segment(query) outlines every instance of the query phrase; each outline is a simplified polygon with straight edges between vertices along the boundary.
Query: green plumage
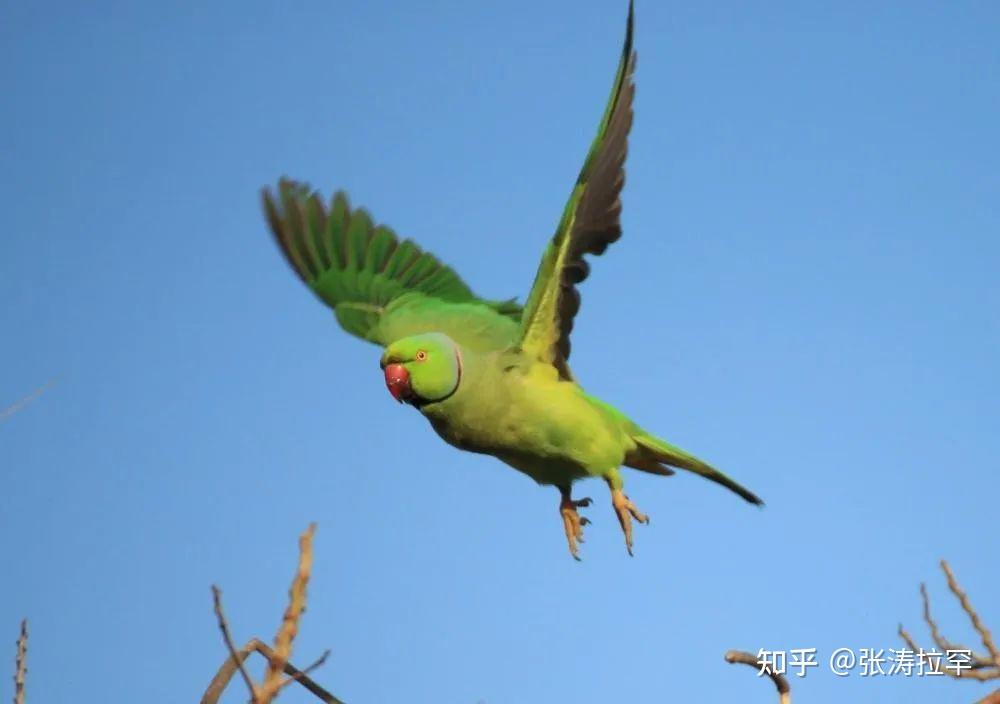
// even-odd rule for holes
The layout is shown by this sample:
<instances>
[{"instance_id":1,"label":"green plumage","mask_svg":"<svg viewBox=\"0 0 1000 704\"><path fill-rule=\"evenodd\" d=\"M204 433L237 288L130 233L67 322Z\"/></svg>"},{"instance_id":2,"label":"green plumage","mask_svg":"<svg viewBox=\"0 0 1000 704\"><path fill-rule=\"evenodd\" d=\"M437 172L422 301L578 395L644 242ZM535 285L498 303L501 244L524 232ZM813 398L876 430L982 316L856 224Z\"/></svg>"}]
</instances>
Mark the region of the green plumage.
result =
<instances>
[{"instance_id":1,"label":"green plumage","mask_svg":"<svg viewBox=\"0 0 1000 704\"><path fill-rule=\"evenodd\" d=\"M365 210L350 208L346 195L338 191L327 205L304 185L282 179L276 196L265 189L262 199L270 227L289 264L321 300L332 308L339 323L347 332L384 347L382 360L390 390L419 409L443 439L462 450L493 455L543 484L555 485L563 492L563 515L577 515L568 494L574 480L599 476L608 482L630 548L632 532L627 514L643 518L622 495L621 465L661 475L673 474L671 467L686 469L731 489L749 502L760 504L759 498L705 462L648 433L610 405L584 393L569 368L570 334L580 303L577 287L590 273L584 255L599 255L620 236L620 202L634 94L633 11L630 3L625 41L607 108L554 235L546 249L523 310L512 301L500 302L478 298L454 271L384 225L375 225ZM576 550L569 522L566 531L574 557ZM573 531L582 532L578 518Z\"/></svg>"},{"instance_id":2,"label":"green plumage","mask_svg":"<svg viewBox=\"0 0 1000 704\"><path fill-rule=\"evenodd\" d=\"M338 322L347 332L383 346L405 336L433 330L455 334L480 347L477 334L500 341L493 327L509 329L501 338L509 342L521 309L513 301L496 303L477 298L455 272L408 240L400 241L389 227L374 224L364 209L351 209L345 193L335 193L328 207L304 185L282 179L277 200L265 191L263 201L269 224L290 265L321 300L334 309Z\"/></svg>"}]
</instances>

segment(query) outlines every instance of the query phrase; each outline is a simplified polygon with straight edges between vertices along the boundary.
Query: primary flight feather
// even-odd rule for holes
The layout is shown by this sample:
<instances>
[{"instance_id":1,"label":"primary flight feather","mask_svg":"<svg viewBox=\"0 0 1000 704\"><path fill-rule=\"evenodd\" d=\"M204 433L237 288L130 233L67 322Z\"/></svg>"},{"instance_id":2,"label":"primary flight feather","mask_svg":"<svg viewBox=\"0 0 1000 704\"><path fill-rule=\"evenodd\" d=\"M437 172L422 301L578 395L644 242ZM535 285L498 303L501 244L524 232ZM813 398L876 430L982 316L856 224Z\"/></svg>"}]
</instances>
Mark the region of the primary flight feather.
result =
<instances>
[{"instance_id":1,"label":"primary flight feather","mask_svg":"<svg viewBox=\"0 0 1000 704\"><path fill-rule=\"evenodd\" d=\"M337 192L328 205L305 185L282 179L275 194L263 191L263 205L271 229L290 266L321 300L331 307L344 330L384 348L380 362L391 396L420 410L443 440L463 450L492 455L543 484L556 486L560 493L560 511L570 553L576 558L586 519L578 513L591 499L573 500L570 489L575 481L594 476L606 480L630 555L632 551L632 520L649 521L623 492L622 466L662 475L674 474L672 468L683 468L725 486L749 502L763 504L757 496L702 460L648 433L612 406L587 394L576 381L569 366L571 330L581 302L577 286L590 274L585 255L600 255L621 236L620 202L634 94L633 9L630 1L624 46L611 94L597 132L555 232L543 254L536 278L523 308L512 301L494 301L478 298L454 271L410 241L400 241L390 228L375 224L364 210L351 208L344 193Z\"/></svg>"}]
</instances>

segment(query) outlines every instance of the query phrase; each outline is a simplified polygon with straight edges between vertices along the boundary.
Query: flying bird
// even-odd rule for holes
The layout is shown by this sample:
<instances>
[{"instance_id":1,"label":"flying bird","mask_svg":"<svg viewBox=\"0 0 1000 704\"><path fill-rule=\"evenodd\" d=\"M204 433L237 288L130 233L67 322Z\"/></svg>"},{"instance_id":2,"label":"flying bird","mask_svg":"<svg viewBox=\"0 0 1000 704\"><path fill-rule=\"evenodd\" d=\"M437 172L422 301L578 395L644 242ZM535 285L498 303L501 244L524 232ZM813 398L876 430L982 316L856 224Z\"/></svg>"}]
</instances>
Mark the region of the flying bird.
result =
<instances>
[{"instance_id":1,"label":"flying bird","mask_svg":"<svg viewBox=\"0 0 1000 704\"><path fill-rule=\"evenodd\" d=\"M646 524L648 519L623 491L622 466L667 477L680 467L722 485L752 504L763 504L756 495L704 461L644 430L619 410L584 391L569 367L571 330L581 302L578 287L590 274L585 255L600 255L621 236L620 212L628 134L632 123L634 90L633 7L630 1L624 44L610 97L598 129L552 239L547 245L525 305L480 298L447 266L409 240L400 240L388 226L375 224L365 209L351 207L344 192L337 192L327 204L306 185L282 178L274 195L268 188L262 192L264 210L272 233L293 270L333 312L342 329L384 348L379 362L389 394L419 411L442 439L461 450L491 455L542 484L556 487L560 495L559 509L570 554L577 559L587 519L577 510L591 504L590 498L573 499L571 491L576 481L594 476L606 481L629 555L633 546L633 519Z\"/></svg>"}]
</instances>

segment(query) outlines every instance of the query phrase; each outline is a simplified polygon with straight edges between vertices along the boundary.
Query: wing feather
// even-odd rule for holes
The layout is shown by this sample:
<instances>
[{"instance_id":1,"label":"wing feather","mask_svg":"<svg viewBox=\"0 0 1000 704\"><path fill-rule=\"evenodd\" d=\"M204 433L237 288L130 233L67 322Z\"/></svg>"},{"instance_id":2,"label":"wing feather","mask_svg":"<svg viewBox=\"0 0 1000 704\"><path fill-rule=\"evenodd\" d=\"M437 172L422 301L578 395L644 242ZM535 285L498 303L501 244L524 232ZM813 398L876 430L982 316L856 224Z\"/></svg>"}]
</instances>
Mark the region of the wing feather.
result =
<instances>
[{"instance_id":1,"label":"wing feather","mask_svg":"<svg viewBox=\"0 0 1000 704\"><path fill-rule=\"evenodd\" d=\"M282 178L275 195L267 188L262 193L264 211L275 240L291 267L319 298L333 309L341 326L350 333L384 346L396 335L441 330L458 339L468 337L463 330L463 321L474 320L477 331L499 318L497 339L514 338L510 328L519 320L521 308L511 301L495 302L478 298L453 270L409 240L400 241L390 227L375 224L365 210L351 208L344 192L335 193L328 206L304 184ZM392 313L392 320L386 321L387 311Z\"/></svg>"},{"instance_id":2,"label":"wing feather","mask_svg":"<svg viewBox=\"0 0 1000 704\"><path fill-rule=\"evenodd\" d=\"M632 124L634 91L633 74L637 55L632 49L633 25L633 7L630 1L624 44L614 84L600 125L553 238L545 251L522 317L519 341L520 348L557 368L562 379L573 379L568 364L571 349L570 340L574 318L580 308L580 294L576 287L588 277L590 269L584 255L600 255L621 236L620 214L622 208L620 196L625 180L624 165L627 153L627 138Z\"/></svg>"}]
</instances>

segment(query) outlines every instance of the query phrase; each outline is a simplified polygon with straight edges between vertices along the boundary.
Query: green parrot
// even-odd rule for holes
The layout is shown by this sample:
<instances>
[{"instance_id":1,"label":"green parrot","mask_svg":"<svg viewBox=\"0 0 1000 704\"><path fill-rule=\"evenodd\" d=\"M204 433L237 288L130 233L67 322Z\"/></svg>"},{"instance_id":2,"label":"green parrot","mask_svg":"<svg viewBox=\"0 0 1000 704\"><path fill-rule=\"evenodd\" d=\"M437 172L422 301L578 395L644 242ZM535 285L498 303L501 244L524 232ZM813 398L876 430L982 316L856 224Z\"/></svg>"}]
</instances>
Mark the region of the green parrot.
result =
<instances>
[{"instance_id":1,"label":"green parrot","mask_svg":"<svg viewBox=\"0 0 1000 704\"><path fill-rule=\"evenodd\" d=\"M581 302L577 287L590 273L584 255L601 255L620 235L621 195L634 92L633 9L630 1L624 45L611 94L597 132L555 232L544 253L524 308L512 301L485 300L475 295L455 272L408 240L400 241L389 227L375 224L365 209L352 209L344 192L336 192L328 206L306 186L282 178L275 196L266 188L262 193L265 214L277 242L294 271L333 312L343 330L385 348L380 361L390 395L420 411L443 440L462 450L491 455L542 484L555 486L561 494L559 508L570 553L576 560L586 520L577 509L590 505L591 499L573 500L570 490L576 481L596 476L606 481L630 556L633 544L632 520L649 521L623 491L622 466L668 477L679 467L723 485L750 503L762 505L760 498L706 462L651 434L610 405L586 393L569 369L570 333Z\"/></svg>"}]
</instances>

